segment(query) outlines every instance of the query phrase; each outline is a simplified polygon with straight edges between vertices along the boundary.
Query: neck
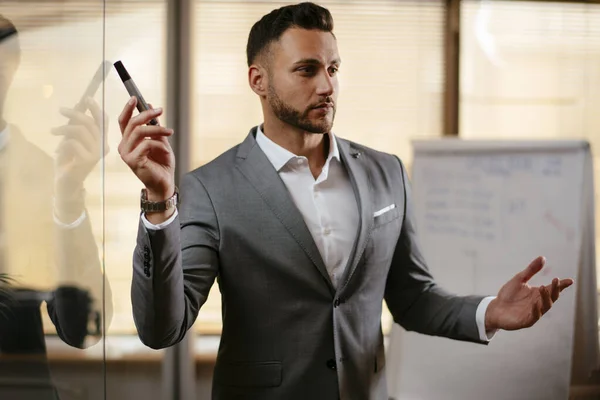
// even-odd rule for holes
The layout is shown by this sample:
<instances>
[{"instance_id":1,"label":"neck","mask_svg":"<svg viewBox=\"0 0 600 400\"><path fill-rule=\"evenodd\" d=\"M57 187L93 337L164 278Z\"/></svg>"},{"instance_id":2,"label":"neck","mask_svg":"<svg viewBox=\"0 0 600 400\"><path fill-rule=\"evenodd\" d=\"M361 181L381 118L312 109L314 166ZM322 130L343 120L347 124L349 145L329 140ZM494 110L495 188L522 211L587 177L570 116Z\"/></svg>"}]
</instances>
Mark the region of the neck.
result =
<instances>
[{"instance_id":1,"label":"neck","mask_svg":"<svg viewBox=\"0 0 600 400\"><path fill-rule=\"evenodd\" d=\"M329 151L329 135L325 134L307 132L278 121L279 123L275 122L265 121L262 127L262 131L270 140L294 154L298 156L303 156L307 158L311 167L319 169L323 167L327 158Z\"/></svg>"}]
</instances>

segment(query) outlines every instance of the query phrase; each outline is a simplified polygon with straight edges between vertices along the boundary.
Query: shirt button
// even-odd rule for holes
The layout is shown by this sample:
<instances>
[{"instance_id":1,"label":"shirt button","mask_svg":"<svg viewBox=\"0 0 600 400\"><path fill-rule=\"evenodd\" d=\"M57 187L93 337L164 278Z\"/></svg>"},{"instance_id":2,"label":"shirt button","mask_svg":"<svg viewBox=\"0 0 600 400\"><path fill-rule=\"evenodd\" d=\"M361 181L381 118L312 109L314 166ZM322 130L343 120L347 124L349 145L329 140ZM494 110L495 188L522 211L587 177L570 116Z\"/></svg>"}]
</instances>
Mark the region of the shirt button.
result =
<instances>
[{"instance_id":1,"label":"shirt button","mask_svg":"<svg viewBox=\"0 0 600 400\"><path fill-rule=\"evenodd\" d=\"M297 164L303 164L304 160L305 159L299 158L297 160Z\"/></svg>"},{"instance_id":2,"label":"shirt button","mask_svg":"<svg viewBox=\"0 0 600 400\"><path fill-rule=\"evenodd\" d=\"M329 228L325 228L323 232L325 236L327 236L331 234L331 229Z\"/></svg>"}]
</instances>

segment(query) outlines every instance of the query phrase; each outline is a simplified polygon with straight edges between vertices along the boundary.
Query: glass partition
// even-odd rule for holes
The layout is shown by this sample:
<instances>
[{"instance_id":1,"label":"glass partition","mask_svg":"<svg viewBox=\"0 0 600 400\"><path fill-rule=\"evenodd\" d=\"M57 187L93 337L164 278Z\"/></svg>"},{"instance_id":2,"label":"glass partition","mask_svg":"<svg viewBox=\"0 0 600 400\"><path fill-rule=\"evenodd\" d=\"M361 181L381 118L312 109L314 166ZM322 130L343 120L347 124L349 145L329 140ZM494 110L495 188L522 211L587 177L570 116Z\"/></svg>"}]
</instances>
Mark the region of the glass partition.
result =
<instances>
[{"instance_id":1,"label":"glass partition","mask_svg":"<svg viewBox=\"0 0 600 400\"><path fill-rule=\"evenodd\" d=\"M104 274L104 224L102 180L108 118L103 110L103 78L108 71L103 62L103 1L88 1L84 7L79 3L43 1L33 2L3 1L0 8L0 84L0 268L3 279L0 289L0 399L93 399L104 395L104 331L111 323L113 316L112 289Z\"/></svg>"},{"instance_id":2,"label":"glass partition","mask_svg":"<svg viewBox=\"0 0 600 400\"><path fill-rule=\"evenodd\" d=\"M164 399L161 368L164 352L149 349L140 342L133 322L130 295L132 260L139 217L139 196L141 184L120 158L117 148L121 136L117 119L129 96L113 67L114 61L122 61L149 102L165 107L166 59L166 0L16 1L0 2L0 212L0 399L122 399L138 396L148 399Z\"/></svg>"}]
</instances>

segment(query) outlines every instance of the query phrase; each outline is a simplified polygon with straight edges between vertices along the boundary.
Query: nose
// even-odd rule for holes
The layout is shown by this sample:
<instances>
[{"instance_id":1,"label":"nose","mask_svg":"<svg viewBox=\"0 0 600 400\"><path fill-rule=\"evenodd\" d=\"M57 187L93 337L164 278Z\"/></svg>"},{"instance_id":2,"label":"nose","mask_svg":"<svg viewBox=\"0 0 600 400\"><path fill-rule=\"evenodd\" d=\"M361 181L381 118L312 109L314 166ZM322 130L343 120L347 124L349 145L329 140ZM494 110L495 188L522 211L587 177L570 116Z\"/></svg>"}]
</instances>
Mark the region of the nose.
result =
<instances>
[{"instance_id":1,"label":"nose","mask_svg":"<svg viewBox=\"0 0 600 400\"><path fill-rule=\"evenodd\" d=\"M335 89L335 76L331 76L328 71L324 71L324 72L320 74L318 81L317 90L317 94L320 96L330 96L334 93Z\"/></svg>"}]
</instances>

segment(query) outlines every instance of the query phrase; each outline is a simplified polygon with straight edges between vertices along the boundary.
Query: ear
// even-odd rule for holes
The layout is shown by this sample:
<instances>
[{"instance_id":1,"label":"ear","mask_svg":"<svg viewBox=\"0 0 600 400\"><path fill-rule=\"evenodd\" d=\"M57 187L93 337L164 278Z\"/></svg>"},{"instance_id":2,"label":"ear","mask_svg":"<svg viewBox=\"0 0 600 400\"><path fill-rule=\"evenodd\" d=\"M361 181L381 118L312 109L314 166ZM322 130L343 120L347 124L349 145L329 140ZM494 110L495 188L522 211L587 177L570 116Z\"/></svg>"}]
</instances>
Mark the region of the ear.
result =
<instances>
[{"instance_id":1,"label":"ear","mask_svg":"<svg viewBox=\"0 0 600 400\"><path fill-rule=\"evenodd\" d=\"M250 88L258 95L262 97L262 96L266 96L267 92L268 84L268 77L266 71L262 66L256 64L252 64L249 68L248 76Z\"/></svg>"}]
</instances>

